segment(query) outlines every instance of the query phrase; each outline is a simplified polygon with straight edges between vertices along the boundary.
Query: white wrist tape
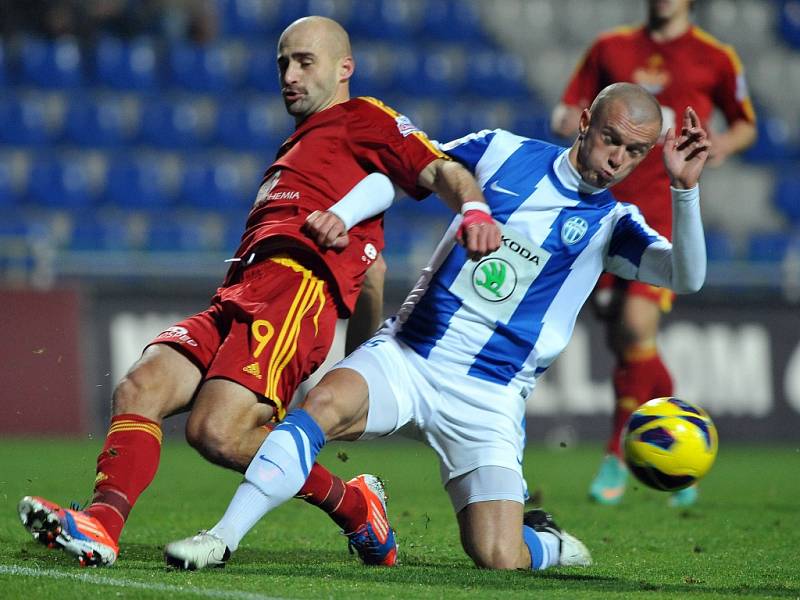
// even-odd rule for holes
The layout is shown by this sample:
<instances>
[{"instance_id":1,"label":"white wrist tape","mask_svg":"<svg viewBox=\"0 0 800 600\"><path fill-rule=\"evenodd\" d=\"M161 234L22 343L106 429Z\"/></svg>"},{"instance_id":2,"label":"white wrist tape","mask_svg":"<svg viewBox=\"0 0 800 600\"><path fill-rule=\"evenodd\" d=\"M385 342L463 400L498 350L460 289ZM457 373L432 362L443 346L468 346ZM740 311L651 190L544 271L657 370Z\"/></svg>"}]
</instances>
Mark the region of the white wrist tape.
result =
<instances>
[{"instance_id":1,"label":"white wrist tape","mask_svg":"<svg viewBox=\"0 0 800 600\"><path fill-rule=\"evenodd\" d=\"M383 212L390 207L394 199L395 193L394 186L387 176L380 173L373 173L368 175L352 188L348 193L332 206L328 210L338 216L344 223L347 230L359 223Z\"/></svg>"},{"instance_id":2,"label":"white wrist tape","mask_svg":"<svg viewBox=\"0 0 800 600\"><path fill-rule=\"evenodd\" d=\"M488 205L484 202L478 201L469 201L462 204L461 209L461 213L462 215L471 210L477 210L485 213L491 215L491 210Z\"/></svg>"}]
</instances>

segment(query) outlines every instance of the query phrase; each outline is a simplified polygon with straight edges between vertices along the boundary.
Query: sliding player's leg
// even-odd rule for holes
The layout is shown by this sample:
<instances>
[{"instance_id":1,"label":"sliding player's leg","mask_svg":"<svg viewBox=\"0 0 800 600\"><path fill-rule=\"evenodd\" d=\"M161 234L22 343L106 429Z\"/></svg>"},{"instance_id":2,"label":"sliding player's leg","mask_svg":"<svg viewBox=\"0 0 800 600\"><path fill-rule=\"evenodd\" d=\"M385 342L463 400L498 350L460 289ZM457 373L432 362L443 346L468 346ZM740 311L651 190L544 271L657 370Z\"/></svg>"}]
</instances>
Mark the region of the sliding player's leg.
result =
<instances>
[{"instance_id":1,"label":"sliding player's leg","mask_svg":"<svg viewBox=\"0 0 800 600\"><path fill-rule=\"evenodd\" d=\"M465 551L479 568L504 569L525 569L540 570L555 566L586 566L591 564L591 555L582 542L557 526L550 515L540 510L534 510L524 513L524 484L518 472L504 467L492 466L482 466L450 481L446 486L457 515L462 545Z\"/></svg>"},{"instance_id":2,"label":"sliding player's leg","mask_svg":"<svg viewBox=\"0 0 800 600\"><path fill-rule=\"evenodd\" d=\"M254 458L245 472L245 480L239 487L221 520L209 531L166 545L165 554L168 563L179 568L195 569L222 564L238 546L245 534L268 512L299 492L310 473L309 467L326 439L356 439L366 430L365 438L389 434L396 429L398 411L386 373L396 372L396 362L392 362L393 356L383 360L371 358L366 346L338 365L351 368L337 368L325 375L320 384L309 393L301 408L292 412L267 437L254 454ZM370 477L362 476L348 483L360 488L367 498L368 514L359 527L347 532L351 545L366 563L393 564L396 556L394 537L386 519L383 489ZM379 390L375 398L370 398L370 390Z\"/></svg>"}]
</instances>

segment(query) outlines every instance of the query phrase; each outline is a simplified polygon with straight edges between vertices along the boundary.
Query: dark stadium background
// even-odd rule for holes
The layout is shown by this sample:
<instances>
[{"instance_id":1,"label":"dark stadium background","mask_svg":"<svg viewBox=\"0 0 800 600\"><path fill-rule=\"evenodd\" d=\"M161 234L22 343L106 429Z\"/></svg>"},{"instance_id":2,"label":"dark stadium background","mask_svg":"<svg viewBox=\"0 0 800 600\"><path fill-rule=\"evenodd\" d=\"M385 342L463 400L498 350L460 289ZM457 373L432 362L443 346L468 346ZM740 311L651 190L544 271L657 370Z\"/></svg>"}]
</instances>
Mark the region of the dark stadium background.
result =
<instances>
[{"instance_id":1,"label":"dark stadium background","mask_svg":"<svg viewBox=\"0 0 800 600\"><path fill-rule=\"evenodd\" d=\"M235 248L262 172L292 125L278 93L274 48L281 28L304 13L335 17L351 32L357 65L351 92L376 96L404 113L436 139L447 140L479 129L499 127L549 140L548 117L582 51L599 31L643 18L644 0L225 0L67 1L3 0L0 4L0 357L0 434L102 434L105 430L111 389L146 341L180 317L204 308ZM660 340L676 377L677 394L707 407L719 425L722 438L769 441L797 439L800 422L800 101L800 3L796 0L698 0L696 22L740 52L759 117L759 142L742 156L704 175L703 200L710 265L706 289L692 298L680 298ZM596 324L589 313L583 315L573 341L529 401L529 439L557 444L604 438L612 402L608 358ZM433 198L419 204L402 199L386 215L388 282L387 315L398 305L448 221L446 210ZM165 428L180 435L181 419L172 419Z\"/></svg>"}]
</instances>

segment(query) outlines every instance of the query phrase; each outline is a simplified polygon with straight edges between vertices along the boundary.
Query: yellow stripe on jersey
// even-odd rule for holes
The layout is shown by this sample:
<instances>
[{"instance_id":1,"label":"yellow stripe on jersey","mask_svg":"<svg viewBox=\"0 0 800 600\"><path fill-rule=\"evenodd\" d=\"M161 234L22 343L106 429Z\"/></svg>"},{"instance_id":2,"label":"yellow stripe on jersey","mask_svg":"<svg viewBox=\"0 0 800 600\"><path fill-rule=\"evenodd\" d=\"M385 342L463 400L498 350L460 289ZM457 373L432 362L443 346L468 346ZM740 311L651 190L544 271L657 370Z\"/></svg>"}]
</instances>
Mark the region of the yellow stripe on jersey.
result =
<instances>
[{"instance_id":1,"label":"yellow stripe on jersey","mask_svg":"<svg viewBox=\"0 0 800 600\"><path fill-rule=\"evenodd\" d=\"M314 273L288 256L276 256L269 259L276 263L289 268L303 276L300 285L284 320L267 367L267 385L265 391L265 396L275 403L278 419L282 420L286 413L286 408L282 399L278 395L278 384L282 373L296 353L298 341L303 319L306 314L317 302L320 306L315 317L315 325L318 331L318 317L324 307L325 300L324 293L324 281L316 277Z\"/></svg>"},{"instance_id":2,"label":"yellow stripe on jersey","mask_svg":"<svg viewBox=\"0 0 800 600\"><path fill-rule=\"evenodd\" d=\"M430 140L425 133L421 131L418 131L411 134L417 139L433 154L439 158L447 160L451 160L450 157L442 152L432 144ZM357 97L375 106L387 114L394 119L396 119L402 115L376 98L367 96Z\"/></svg>"},{"instance_id":3,"label":"yellow stripe on jersey","mask_svg":"<svg viewBox=\"0 0 800 600\"><path fill-rule=\"evenodd\" d=\"M611 29L604 32L599 35L597 39L601 39L609 37L624 36L631 35L641 30L643 25L639 24L624 24Z\"/></svg>"},{"instance_id":4,"label":"yellow stripe on jersey","mask_svg":"<svg viewBox=\"0 0 800 600\"><path fill-rule=\"evenodd\" d=\"M113 423L109 429L107 436L109 436L114 433L128 431L140 431L151 435L161 444L163 436L161 428L157 424L146 423L130 420L123 420Z\"/></svg>"},{"instance_id":5,"label":"yellow stripe on jersey","mask_svg":"<svg viewBox=\"0 0 800 600\"><path fill-rule=\"evenodd\" d=\"M708 32L697 26L693 26L692 31L693 35L701 41L725 53L733 66L734 72L737 77L742 76L744 71L742 63L735 49L731 46L722 42ZM743 109L748 120L755 123L756 118L751 99L748 94L741 102Z\"/></svg>"}]
</instances>

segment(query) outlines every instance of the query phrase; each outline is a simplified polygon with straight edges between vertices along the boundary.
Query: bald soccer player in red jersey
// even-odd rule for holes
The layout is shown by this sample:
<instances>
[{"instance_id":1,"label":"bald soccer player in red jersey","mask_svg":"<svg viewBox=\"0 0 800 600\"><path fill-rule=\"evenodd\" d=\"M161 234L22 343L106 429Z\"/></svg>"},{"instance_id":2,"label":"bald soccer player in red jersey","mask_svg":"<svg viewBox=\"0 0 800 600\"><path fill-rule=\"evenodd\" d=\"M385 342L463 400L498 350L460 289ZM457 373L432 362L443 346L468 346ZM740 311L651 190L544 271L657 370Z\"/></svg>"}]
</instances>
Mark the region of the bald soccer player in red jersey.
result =
<instances>
[{"instance_id":1,"label":"bald soccer player in red jersey","mask_svg":"<svg viewBox=\"0 0 800 600\"><path fill-rule=\"evenodd\" d=\"M133 505L155 476L160 456L163 418L190 409L186 439L211 462L243 472L266 437L265 424L282 418L296 386L323 362L331 345L337 318L352 313L364 279L383 247L382 213L389 205L368 201L344 210L338 200L368 185L362 196L378 198L386 194L369 194L369 185L391 185L385 176L417 200L435 191L454 209L463 213L462 240L471 256L479 257L498 248L501 238L475 181L467 170L443 156L409 120L373 98L349 98L349 80L355 69L347 34L337 22L321 17L306 17L290 25L279 38L277 62L286 110L296 119L296 130L282 145L273 164L266 170L231 269L207 310L181 321L157 336L115 389L111 425L98 461L93 500L85 510L65 509L43 498L27 496L18 503L21 520L37 541L66 550L87 565L111 565L117 558L121 531ZM373 476L361 475L346 484L315 463L299 496L325 510L341 526L364 563L394 565L397 545L387 524L382 484Z\"/></svg>"},{"instance_id":2,"label":"bald soccer player in red jersey","mask_svg":"<svg viewBox=\"0 0 800 600\"><path fill-rule=\"evenodd\" d=\"M693 107L706 130L714 109L720 110L728 123L727 131L712 136L713 144L709 165L719 165L730 155L746 149L755 139L755 117L740 61L733 48L720 42L691 22L692 0L648 0L648 19L643 25L621 27L599 36L580 62L552 116L552 130L567 138L576 134L579 114L605 86L615 82L632 82L641 85L656 97L662 107L663 132L674 125L687 106ZM621 459L621 432L629 416L637 407L651 398L673 395L672 379L658 352L656 340L661 314L671 309L673 295L670 291L637 282L629 282L606 274L600 279L593 301L607 326L608 342L617 360L613 375L615 407L606 458L590 488L590 498L604 504L617 504L624 493L627 471ZM669 182L662 160L663 136L661 143L654 148L631 176L615 188L615 194L622 201L635 201L649 224L669 238L672 227ZM670 504L681 506L693 504L697 497L696 486L674 494Z\"/></svg>"}]
</instances>

